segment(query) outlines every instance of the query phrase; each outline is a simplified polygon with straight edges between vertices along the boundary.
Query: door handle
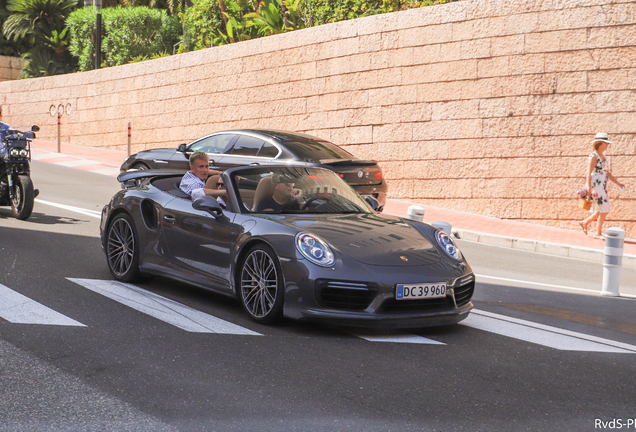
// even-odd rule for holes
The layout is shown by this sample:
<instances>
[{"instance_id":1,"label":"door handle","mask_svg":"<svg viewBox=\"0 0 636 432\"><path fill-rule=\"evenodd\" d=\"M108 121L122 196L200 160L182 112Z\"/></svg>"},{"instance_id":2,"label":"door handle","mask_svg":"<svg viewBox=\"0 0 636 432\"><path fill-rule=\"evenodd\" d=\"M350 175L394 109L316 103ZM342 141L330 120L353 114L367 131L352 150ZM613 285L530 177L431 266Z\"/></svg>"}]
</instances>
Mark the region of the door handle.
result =
<instances>
[{"instance_id":1,"label":"door handle","mask_svg":"<svg viewBox=\"0 0 636 432\"><path fill-rule=\"evenodd\" d=\"M253 162L249 164L251 165L249 166L258 166L261 164L257 162Z\"/></svg>"},{"instance_id":2,"label":"door handle","mask_svg":"<svg viewBox=\"0 0 636 432\"><path fill-rule=\"evenodd\" d=\"M176 222L176 221L175 217L167 215L164 215L164 221L169 224L175 224Z\"/></svg>"}]
</instances>

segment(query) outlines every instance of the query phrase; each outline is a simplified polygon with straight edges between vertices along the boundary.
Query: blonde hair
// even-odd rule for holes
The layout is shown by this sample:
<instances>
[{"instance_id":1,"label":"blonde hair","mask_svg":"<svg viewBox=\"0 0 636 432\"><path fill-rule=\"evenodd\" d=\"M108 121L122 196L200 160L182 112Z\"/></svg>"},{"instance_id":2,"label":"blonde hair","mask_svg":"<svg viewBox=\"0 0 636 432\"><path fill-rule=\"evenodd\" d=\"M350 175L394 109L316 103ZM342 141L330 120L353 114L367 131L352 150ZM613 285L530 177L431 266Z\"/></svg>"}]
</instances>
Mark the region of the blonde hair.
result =
<instances>
[{"instance_id":1,"label":"blonde hair","mask_svg":"<svg viewBox=\"0 0 636 432\"><path fill-rule=\"evenodd\" d=\"M190 166L193 166L196 160L205 160L209 162L209 157L206 152L199 151L195 151L197 152L192 153L189 158L189 162Z\"/></svg>"}]
</instances>

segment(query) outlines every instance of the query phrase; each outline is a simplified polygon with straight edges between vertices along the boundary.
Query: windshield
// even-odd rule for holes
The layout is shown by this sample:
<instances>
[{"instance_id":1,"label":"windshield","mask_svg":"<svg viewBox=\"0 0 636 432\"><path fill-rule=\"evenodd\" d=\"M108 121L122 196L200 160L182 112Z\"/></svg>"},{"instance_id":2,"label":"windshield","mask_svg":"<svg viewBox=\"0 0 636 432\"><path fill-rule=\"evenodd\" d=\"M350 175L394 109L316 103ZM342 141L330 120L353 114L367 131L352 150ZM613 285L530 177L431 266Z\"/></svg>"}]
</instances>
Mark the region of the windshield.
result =
<instances>
[{"instance_id":1,"label":"windshield","mask_svg":"<svg viewBox=\"0 0 636 432\"><path fill-rule=\"evenodd\" d=\"M300 214L317 213L372 213L371 209L362 198L332 171L321 168L300 167L282 168L257 168L238 171L232 174L232 181L240 202L245 210L252 213L296 213Z\"/></svg>"},{"instance_id":2,"label":"windshield","mask_svg":"<svg viewBox=\"0 0 636 432\"><path fill-rule=\"evenodd\" d=\"M288 141L284 144L301 160L307 162L320 162L321 160L338 159L354 159L356 157L336 145L326 141L311 141Z\"/></svg>"}]
</instances>

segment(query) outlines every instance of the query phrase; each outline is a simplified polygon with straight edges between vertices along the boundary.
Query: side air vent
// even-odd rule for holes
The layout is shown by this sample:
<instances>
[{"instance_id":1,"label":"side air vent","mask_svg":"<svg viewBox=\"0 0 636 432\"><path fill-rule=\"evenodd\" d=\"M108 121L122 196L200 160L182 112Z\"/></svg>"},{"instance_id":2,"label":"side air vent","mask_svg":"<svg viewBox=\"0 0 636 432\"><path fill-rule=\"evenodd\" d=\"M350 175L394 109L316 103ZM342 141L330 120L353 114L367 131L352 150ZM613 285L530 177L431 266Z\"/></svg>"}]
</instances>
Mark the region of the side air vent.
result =
<instances>
[{"instance_id":1,"label":"side air vent","mask_svg":"<svg viewBox=\"0 0 636 432\"><path fill-rule=\"evenodd\" d=\"M149 229L153 229L157 227L157 213L154 205L152 201L147 199L142 201L141 206L141 211L143 220L145 224Z\"/></svg>"}]
</instances>

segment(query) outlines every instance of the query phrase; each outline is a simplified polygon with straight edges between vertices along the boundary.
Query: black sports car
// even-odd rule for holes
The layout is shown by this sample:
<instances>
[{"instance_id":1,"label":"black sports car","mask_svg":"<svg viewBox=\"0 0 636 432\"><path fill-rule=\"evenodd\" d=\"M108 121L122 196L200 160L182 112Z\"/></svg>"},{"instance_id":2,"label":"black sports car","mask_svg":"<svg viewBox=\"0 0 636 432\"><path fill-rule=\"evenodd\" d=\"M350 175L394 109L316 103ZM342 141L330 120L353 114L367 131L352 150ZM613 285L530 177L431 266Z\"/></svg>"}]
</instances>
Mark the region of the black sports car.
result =
<instances>
[{"instance_id":1,"label":"black sports car","mask_svg":"<svg viewBox=\"0 0 636 432\"><path fill-rule=\"evenodd\" d=\"M222 171L236 166L281 164L293 161L310 166L323 166L336 172L360 194L374 197L379 203L378 211L381 211L386 202L387 186L381 169L375 161L360 160L337 145L313 136L290 132L253 129L219 131L188 144L182 144L175 148L146 150L130 156L121 166L121 172L133 169L143 170L152 169L176 169L185 171L189 169L188 155L196 151L205 151L210 157L210 167Z\"/></svg>"},{"instance_id":2,"label":"black sports car","mask_svg":"<svg viewBox=\"0 0 636 432\"><path fill-rule=\"evenodd\" d=\"M193 201L178 188L182 175L169 171L133 171L120 174L119 179L126 188L117 193L102 212L101 229L102 244L111 273L118 280L131 281L144 274L166 276L237 298L252 319L262 323L269 323L282 316L300 320L321 320L342 325L411 328L458 323L471 311L475 279L470 267L448 234L427 224L375 213L364 200L332 171L318 167L280 165L263 167L241 167L226 170L216 180L226 185L227 197L224 206L210 195Z\"/></svg>"}]
</instances>

